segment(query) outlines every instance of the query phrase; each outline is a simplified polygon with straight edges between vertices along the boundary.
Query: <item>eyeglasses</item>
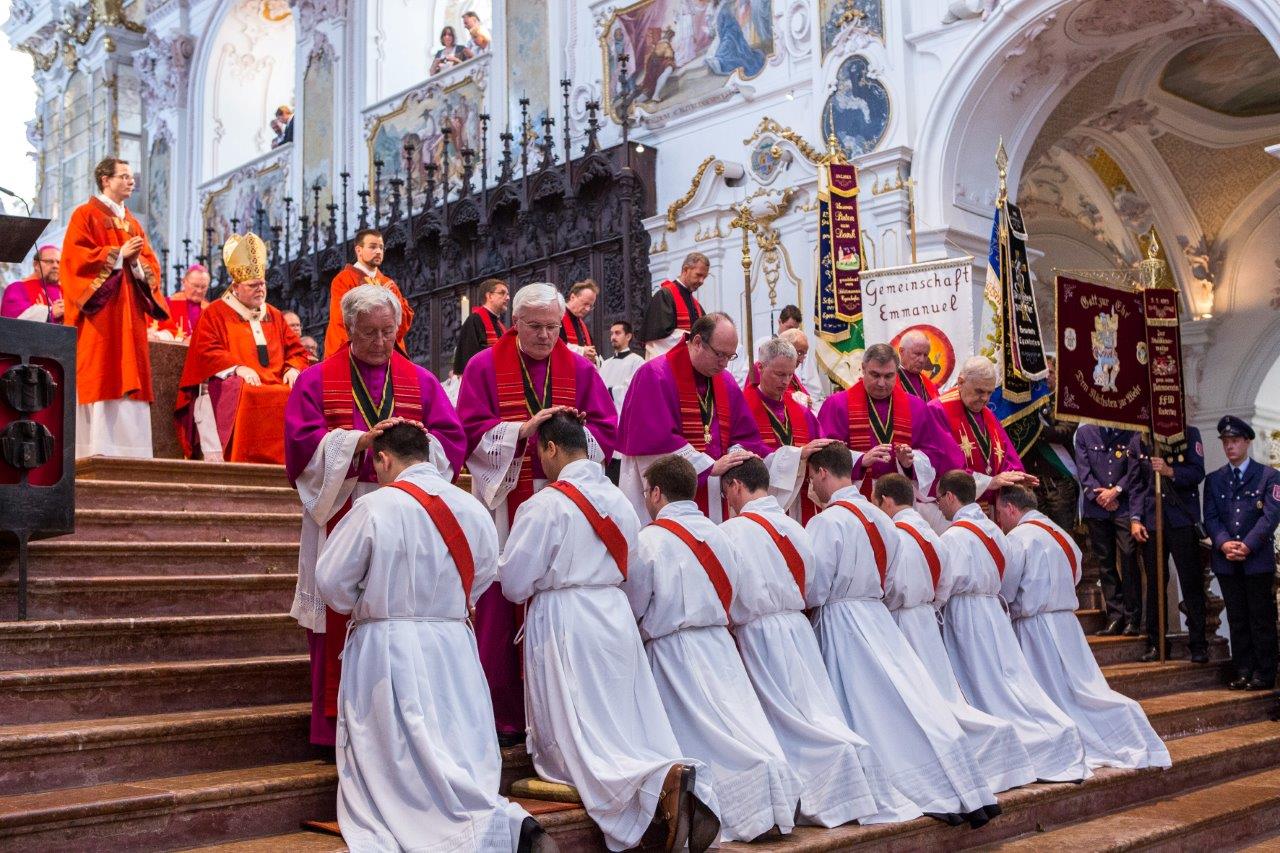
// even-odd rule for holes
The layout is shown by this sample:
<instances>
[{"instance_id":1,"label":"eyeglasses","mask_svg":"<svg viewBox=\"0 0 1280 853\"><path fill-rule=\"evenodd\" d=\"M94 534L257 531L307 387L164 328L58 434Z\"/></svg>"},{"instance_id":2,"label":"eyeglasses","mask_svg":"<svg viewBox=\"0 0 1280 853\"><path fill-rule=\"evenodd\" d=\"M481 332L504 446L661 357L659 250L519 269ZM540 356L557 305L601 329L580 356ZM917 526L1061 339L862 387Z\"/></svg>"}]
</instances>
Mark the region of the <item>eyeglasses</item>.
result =
<instances>
[{"instance_id":1,"label":"eyeglasses","mask_svg":"<svg viewBox=\"0 0 1280 853\"><path fill-rule=\"evenodd\" d=\"M727 363L735 360L739 357L737 352L725 353L721 352L711 345L709 341L699 339L704 347L710 351L718 360Z\"/></svg>"},{"instance_id":2,"label":"eyeglasses","mask_svg":"<svg viewBox=\"0 0 1280 853\"><path fill-rule=\"evenodd\" d=\"M119 174L111 176L113 180L114 179L119 179L124 180L127 182L134 182L136 179L134 175L130 173L125 174Z\"/></svg>"},{"instance_id":3,"label":"eyeglasses","mask_svg":"<svg viewBox=\"0 0 1280 853\"><path fill-rule=\"evenodd\" d=\"M517 321L524 325L535 333L548 334L558 334L561 328L561 324L537 324L522 320Z\"/></svg>"}]
</instances>

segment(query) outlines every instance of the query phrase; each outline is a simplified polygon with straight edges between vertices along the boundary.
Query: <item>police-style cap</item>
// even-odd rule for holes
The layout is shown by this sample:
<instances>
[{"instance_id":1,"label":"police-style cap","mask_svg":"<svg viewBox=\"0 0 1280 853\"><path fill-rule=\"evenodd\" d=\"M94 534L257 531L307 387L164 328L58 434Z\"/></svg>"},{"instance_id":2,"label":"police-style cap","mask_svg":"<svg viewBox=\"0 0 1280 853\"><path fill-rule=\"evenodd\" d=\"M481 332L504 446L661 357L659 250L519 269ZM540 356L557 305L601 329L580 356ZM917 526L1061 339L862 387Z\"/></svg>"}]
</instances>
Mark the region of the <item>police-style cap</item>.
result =
<instances>
[{"instance_id":1,"label":"police-style cap","mask_svg":"<svg viewBox=\"0 0 1280 853\"><path fill-rule=\"evenodd\" d=\"M1252 427L1245 421L1235 416L1228 415L1221 418L1216 426L1220 438L1231 437L1242 437L1252 441L1255 437L1255 433Z\"/></svg>"}]
</instances>

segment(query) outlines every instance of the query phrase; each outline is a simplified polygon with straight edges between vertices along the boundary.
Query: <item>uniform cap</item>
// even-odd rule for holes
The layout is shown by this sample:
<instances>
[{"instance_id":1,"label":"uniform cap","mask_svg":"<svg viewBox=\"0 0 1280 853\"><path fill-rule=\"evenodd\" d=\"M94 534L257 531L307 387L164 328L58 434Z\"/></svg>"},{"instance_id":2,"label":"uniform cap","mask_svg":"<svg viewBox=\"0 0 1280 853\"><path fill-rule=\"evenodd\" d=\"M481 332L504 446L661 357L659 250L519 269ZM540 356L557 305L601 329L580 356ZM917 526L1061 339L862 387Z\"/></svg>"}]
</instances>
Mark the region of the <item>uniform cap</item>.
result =
<instances>
[{"instance_id":1,"label":"uniform cap","mask_svg":"<svg viewBox=\"0 0 1280 853\"><path fill-rule=\"evenodd\" d=\"M1247 422L1233 415L1228 415L1221 418L1216 426L1220 438L1231 437L1242 437L1252 441L1256 436L1253 428Z\"/></svg>"}]
</instances>

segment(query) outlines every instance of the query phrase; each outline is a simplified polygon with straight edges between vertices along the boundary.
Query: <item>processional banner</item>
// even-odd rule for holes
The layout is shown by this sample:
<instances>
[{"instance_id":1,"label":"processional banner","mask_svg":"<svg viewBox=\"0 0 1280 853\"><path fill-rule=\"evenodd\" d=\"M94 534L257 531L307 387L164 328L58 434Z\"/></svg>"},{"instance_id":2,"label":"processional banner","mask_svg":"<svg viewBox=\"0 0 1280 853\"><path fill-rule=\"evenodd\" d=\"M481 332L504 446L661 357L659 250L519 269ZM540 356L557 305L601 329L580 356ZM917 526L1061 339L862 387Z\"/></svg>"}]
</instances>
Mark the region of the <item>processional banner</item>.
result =
<instances>
[{"instance_id":1,"label":"processional banner","mask_svg":"<svg viewBox=\"0 0 1280 853\"><path fill-rule=\"evenodd\" d=\"M1152 416L1151 424L1153 442L1160 448L1180 448L1185 442L1185 400L1180 336L1178 291L1171 288L1149 287L1142 292L1146 318L1147 352L1150 379Z\"/></svg>"},{"instance_id":2,"label":"processional banner","mask_svg":"<svg viewBox=\"0 0 1280 853\"><path fill-rule=\"evenodd\" d=\"M864 347L861 280L862 270L861 233L857 204L858 188L856 167L849 164L829 163L819 168L819 212L818 279L815 300L815 324L820 344L817 353L819 362L837 385L846 387L856 380L860 367L851 358Z\"/></svg>"},{"instance_id":3,"label":"processional banner","mask_svg":"<svg viewBox=\"0 0 1280 853\"><path fill-rule=\"evenodd\" d=\"M890 343L896 348L906 332L917 331L925 335L930 345L930 377L939 388L948 388L955 382L958 365L975 353L975 333L973 317L973 258L969 256L862 272L861 278L864 337L868 343Z\"/></svg>"}]
</instances>

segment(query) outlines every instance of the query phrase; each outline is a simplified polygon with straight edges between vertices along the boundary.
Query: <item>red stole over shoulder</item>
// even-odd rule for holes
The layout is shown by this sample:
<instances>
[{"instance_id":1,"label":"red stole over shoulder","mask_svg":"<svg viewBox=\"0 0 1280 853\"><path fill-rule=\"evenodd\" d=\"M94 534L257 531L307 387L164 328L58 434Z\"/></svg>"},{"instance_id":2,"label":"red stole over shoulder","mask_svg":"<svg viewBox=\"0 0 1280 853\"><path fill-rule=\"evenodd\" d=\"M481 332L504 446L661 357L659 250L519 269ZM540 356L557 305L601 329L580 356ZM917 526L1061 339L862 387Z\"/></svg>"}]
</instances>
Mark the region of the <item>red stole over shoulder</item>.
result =
<instances>
[{"instance_id":1,"label":"red stole over shoulder","mask_svg":"<svg viewBox=\"0 0 1280 853\"><path fill-rule=\"evenodd\" d=\"M681 434L696 451L705 453L709 444L710 423L704 428L693 366L688 350L687 337L664 355L670 365L676 382ZM731 415L728 387L731 380L725 371L721 371L709 380L714 397L715 421L720 434L721 453L727 452L731 442ZM700 483L696 497L697 504L704 513L709 512L709 493L705 483Z\"/></svg>"},{"instance_id":2,"label":"red stole over shoulder","mask_svg":"<svg viewBox=\"0 0 1280 853\"><path fill-rule=\"evenodd\" d=\"M485 330L486 346L492 347L501 336L507 331L500 319L483 306L477 306L472 312L480 317Z\"/></svg>"},{"instance_id":3,"label":"red stole over shoulder","mask_svg":"<svg viewBox=\"0 0 1280 853\"><path fill-rule=\"evenodd\" d=\"M562 318L562 340L569 344L585 347L593 346L589 330L586 324L566 309Z\"/></svg>"},{"instance_id":4,"label":"red stole over shoulder","mask_svg":"<svg viewBox=\"0 0 1280 853\"><path fill-rule=\"evenodd\" d=\"M687 290L683 285L671 280L667 280L662 283L661 287L667 290L673 300L676 322L675 328L686 333L690 331L694 322L706 313L692 292Z\"/></svg>"},{"instance_id":5,"label":"red stole over shoulder","mask_svg":"<svg viewBox=\"0 0 1280 853\"><path fill-rule=\"evenodd\" d=\"M782 444L782 438L775 429L772 414L758 388L758 384L748 384L744 389L744 397L748 407L756 421L762 440L771 450L777 450ZM802 447L814 438L810 433L807 417L807 410L793 398L790 386L783 396L784 411L791 430L789 446ZM802 523L807 523L817 512L817 506L809 499L807 485L802 484L800 498ZM807 472L804 477L804 484L808 481Z\"/></svg>"},{"instance_id":6,"label":"red stole over shoulder","mask_svg":"<svg viewBox=\"0 0 1280 853\"><path fill-rule=\"evenodd\" d=\"M939 398L953 435L966 459L966 466L969 471L995 476L1005 470L1006 455L999 424L993 412L985 406L979 415L972 415L962 401L958 389L951 389ZM984 453L973 423L977 417L981 416L987 437L988 450Z\"/></svg>"},{"instance_id":7,"label":"red stole over shoulder","mask_svg":"<svg viewBox=\"0 0 1280 853\"><path fill-rule=\"evenodd\" d=\"M898 372L900 382L911 395L920 399L927 403L939 396L939 391L936 385L929 377L922 373L916 374L900 368ZM917 389L917 379L919 385Z\"/></svg>"},{"instance_id":8,"label":"red stole over shoulder","mask_svg":"<svg viewBox=\"0 0 1280 853\"><path fill-rule=\"evenodd\" d=\"M349 343L344 343L338 351L321 363L322 379L322 406L328 430L354 428L354 395L351 379L352 366ZM324 694L325 716L336 717L341 667L340 655L344 647L349 617L326 607ZM400 417L421 421L423 416L421 387L413 363L397 352L393 352L389 365L392 374L393 414ZM349 498L326 524L326 533L331 532L351 508L353 499Z\"/></svg>"},{"instance_id":9,"label":"red stole over shoulder","mask_svg":"<svg viewBox=\"0 0 1280 853\"><path fill-rule=\"evenodd\" d=\"M522 423L532 416L524 391L522 357L518 347L516 331L512 327L493 346L499 419L503 422ZM577 406L576 367L572 353L562 341L557 340L549 358L547 368L550 374L547 381L551 388L553 406ZM513 521L515 512L521 503L533 494L532 458L535 451L535 442L531 440L527 444L516 483L507 498L508 522Z\"/></svg>"},{"instance_id":10,"label":"red stole over shoulder","mask_svg":"<svg viewBox=\"0 0 1280 853\"><path fill-rule=\"evenodd\" d=\"M846 393L848 416L848 446L856 452L865 453L880 443L871 425L871 418L874 414L873 405L863 383L860 379ZM890 400L890 444L896 446L900 444L910 444L913 429L909 395L899 383L895 383ZM867 497L871 496L873 481L871 466L864 464L860 490Z\"/></svg>"}]
</instances>

